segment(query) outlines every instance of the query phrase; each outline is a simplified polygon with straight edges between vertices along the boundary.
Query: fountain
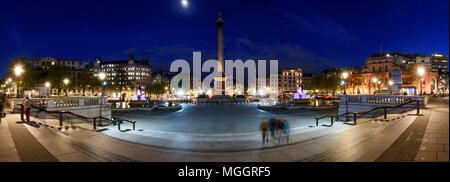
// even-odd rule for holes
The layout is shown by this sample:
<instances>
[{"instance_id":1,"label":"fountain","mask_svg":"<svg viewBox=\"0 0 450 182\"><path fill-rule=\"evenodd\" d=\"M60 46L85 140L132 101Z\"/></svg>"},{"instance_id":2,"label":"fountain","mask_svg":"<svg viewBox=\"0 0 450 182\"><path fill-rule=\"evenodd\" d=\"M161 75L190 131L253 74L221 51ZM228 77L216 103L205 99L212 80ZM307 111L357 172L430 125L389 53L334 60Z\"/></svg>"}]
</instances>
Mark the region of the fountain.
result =
<instances>
[{"instance_id":1,"label":"fountain","mask_svg":"<svg viewBox=\"0 0 450 182\"><path fill-rule=\"evenodd\" d=\"M294 98L292 99L309 99L310 97L310 96L303 92L302 87L301 85L297 90L297 93L294 94Z\"/></svg>"},{"instance_id":2,"label":"fountain","mask_svg":"<svg viewBox=\"0 0 450 182\"><path fill-rule=\"evenodd\" d=\"M142 95L141 90L139 87L136 92L136 94L132 95L132 100L135 101L145 101L146 99L145 95Z\"/></svg>"}]
</instances>

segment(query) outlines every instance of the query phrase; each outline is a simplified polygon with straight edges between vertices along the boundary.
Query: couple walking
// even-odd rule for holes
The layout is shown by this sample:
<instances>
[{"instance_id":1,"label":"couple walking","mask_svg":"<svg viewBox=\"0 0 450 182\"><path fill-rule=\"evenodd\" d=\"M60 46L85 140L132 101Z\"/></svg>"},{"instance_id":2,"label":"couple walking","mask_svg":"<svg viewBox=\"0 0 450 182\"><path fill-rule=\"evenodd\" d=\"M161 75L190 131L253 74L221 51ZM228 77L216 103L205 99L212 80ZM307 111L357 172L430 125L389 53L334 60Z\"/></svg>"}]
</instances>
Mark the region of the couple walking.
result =
<instances>
[{"instance_id":1,"label":"couple walking","mask_svg":"<svg viewBox=\"0 0 450 182\"><path fill-rule=\"evenodd\" d=\"M288 120L283 119L280 117L273 117L269 119L268 119L264 117L260 125L260 130L262 134L262 142L264 143L269 141L268 131L269 132L270 131L271 136L273 140L278 140L278 143L282 143L284 141L289 142L290 126L289 122L286 121Z\"/></svg>"}]
</instances>

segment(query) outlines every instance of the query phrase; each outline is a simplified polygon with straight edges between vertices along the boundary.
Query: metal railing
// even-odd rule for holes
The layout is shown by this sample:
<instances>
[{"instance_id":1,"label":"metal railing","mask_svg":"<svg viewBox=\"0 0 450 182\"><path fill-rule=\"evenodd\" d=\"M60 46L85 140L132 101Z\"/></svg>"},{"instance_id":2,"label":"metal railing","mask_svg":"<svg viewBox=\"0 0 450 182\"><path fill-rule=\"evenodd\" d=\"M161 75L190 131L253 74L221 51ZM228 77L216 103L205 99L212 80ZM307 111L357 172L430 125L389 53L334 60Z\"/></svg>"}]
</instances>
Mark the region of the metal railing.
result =
<instances>
[{"instance_id":1,"label":"metal railing","mask_svg":"<svg viewBox=\"0 0 450 182\"><path fill-rule=\"evenodd\" d=\"M59 126L63 126L64 119L63 114L68 114L75 117L76 118L84 120L89 122L92 121L93 126L93 130L96 130L99 125L98 122L100 120L104 120L111 123L113 125L118 125L118 130L120 130L120 125L123 121L127 122L132 123L133 127L133 130L135 130L135 125L136 121L127 120L122 118L114 117L111 119L99 116L97 117L87 117L68 111L50 111L42 107L41 107L31 104L30 106L33 108L37 109L39 112L43 112L51 114L57 114L59 122ZM24 106L23 104L19 104L21 108L21 120L24 121Z\"/></svg>"},{"instance_id":2,"label":"metal railing","mask_svg":"<svg viewBox=\"0 0 450 182\"><path fill-rule=\"evenodd\" d=\"M319 120L325 118L330 117L331 119L331 124L328 126L332 126L333 124L333 118L335 118L335 122L339 120L339 117L347 116L348 115L353 115L353 124L357 125L357 115L362 115L381 109L383 109L384 119L387 119L387 115L388 109L394 109L411 103L416 102L417 115L419 115L420 111L420 104L421 100L419 99L415 99L417 100L412 100L393 106L384 106L376 107L372 109L362 112L348 112L338 115L335 116L331 115L327 115L315 118L316 120L316 126L318 126Z\"/></svg>"},{"instance_id":3,"label":"metal railing","mask_svg":"<svg viewBox=\"0 0 450 182\"><path fill-rule=\"evenodd\" d=\"M120 124L124 121L127 122L132 123L133 127L133 130L135 130L135 125L136 121L133 121L121 118L113 117L112 116L112 120L116 121L115 124L117 123L118 127L118 130L121 130Z\"/></svg>"}]
</instances>

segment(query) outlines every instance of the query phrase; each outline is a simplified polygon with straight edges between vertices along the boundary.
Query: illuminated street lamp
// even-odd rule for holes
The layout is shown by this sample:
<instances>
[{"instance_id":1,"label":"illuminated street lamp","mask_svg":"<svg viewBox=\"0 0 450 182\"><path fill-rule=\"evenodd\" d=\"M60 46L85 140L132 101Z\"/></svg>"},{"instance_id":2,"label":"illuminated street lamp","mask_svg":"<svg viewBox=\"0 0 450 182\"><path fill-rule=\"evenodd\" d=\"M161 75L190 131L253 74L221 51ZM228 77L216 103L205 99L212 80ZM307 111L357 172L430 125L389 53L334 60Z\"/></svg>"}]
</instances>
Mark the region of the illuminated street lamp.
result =
<instances>
[{"instance_id":1,"label":"illuminated street lamp","mask_svg":"<svg viewBox=\"0 0 450 182\"><path fill-rule=\"evenodd\" d=\"M101 92L100 103L99 118L100 116L99 121L99 125L102 126L102 120L101 116L102 118L103 103L104 91L104 87L105 83L102 81L106 78L106 74L102 72L101 71L98 75L99 78L101 82Z\"/></svg>"},{"instance_id":2,"label":"illuminated street lamp","mask_svg":"<svg viewBox=\"0 0 450 182\"><path fill-rule=\"evenodd\" d=\"M423 80L423 76L425 72L424 68L420 67L422 68L418 68L418 70L417 70L420 77L421 77L420 80L420 94L421 96L423 91L422 84Z\"/></svg>"},{"instance_id":3,"label":"illuminated street lamp","mask_svg":"<svg viewBox=\"0 0 450 182\"><path fill-rule=\"evenodd\" d=\"M347 96L346 89L346 85L348 74L349 73L345 72L342 75L342 76L344 79L344 89L345 105L345 109L346 117L345 121L346 121L350 120L348 118L348 105Z\"/></svg>"},{"instance_id":4,"label":"illuminated street lamp","mask_svg":"<svg viewBox=\"0 0 450 182\"><path fill-rule=\"evenodd\" d=\"M377 85L376 86L377 80L377 78L373 78L372 81L375 88L374 91L375 93L376 89Z\"/></svg>"},{"instance_id":5,"label":"illuminated street lamp","mask_svg":"<svg viewBox=\"0 0 450 182\"><path fill-rule=\"evenodd\" d=\"M18 65L14 68L14 72L16 76L20 76L24 71L22 67L23 66Z\"/></svg>"},{"instance_id":6,"label":"illuminated street lamp","mask_svg":"<svg viewBox=\"0 0 450 182\"><path fill-rule=\"evenodd\" d=\"M393 91L392 85L393 87L393 81L391 80L390 79L388 83L390 92L392 95L392 89Z\"/></svg>"},{"instance_id":7,"label":"illuminated street lamp","mask_svg":"<svg viewBox=\"0 0 450 182\"><path fill-rule=\"evenodd\" d=\"M17 96L19 97L21 96L20 92L21 94L20 89L20 76L24 71L23 67L20 65L16 65L14 69L14 72L16 76L17 79L18 77L17 88L16 93L17 91Z\"/></svg>"},{"instance_id":8,"label":"illuminated street lamp","mask_svg":"<svg viewBox=\"0 0 450 182\"><path fill-rule=\"evenodd\" d=\"M68 80L67 78L63 80L63 82L65 85L65 92L66 94L64 95L68 96L67 90L67 86L69 82L69 78Z\"/></svg>"},{"instance_id":9,"label":"illuminated street lamp","mask_svg":"<svg viewBox=\"0 0 450 182\"><path fill-rule=\"evenodd\" d=\"M381 83L383 83L379 80L380 81L377 81L378 90L381 90Z\"/></svg>"},{"instance_id":10,"label":"illuminated street lamp","mask_svg":"<svg viewBox=\"0 0 450 182\"><path fill-rule=\"evenodd\" d=\"M47 82L45 83L45 87L47 87L47 96L49 96L49 90L50 84L51 83Z\"/></svg>"}]
</instances>

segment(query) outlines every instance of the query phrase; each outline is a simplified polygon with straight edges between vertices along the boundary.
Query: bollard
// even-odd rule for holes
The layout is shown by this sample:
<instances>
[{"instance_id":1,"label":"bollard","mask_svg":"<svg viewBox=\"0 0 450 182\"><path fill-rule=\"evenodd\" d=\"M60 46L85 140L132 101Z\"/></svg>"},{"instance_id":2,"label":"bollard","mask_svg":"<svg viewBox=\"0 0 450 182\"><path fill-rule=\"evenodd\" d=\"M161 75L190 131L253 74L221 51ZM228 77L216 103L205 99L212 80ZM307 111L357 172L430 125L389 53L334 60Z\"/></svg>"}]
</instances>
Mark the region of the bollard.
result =
<instances>
[{"instance_id":1,"label":"bollard","mask_svg":"<svg viewBox=\"0 0 450 182\"><path fill-rule=\"evenodd\" d=\"M63 113L61 112L59 112L59 125L62 126L63 126Z\"/></svg>"},{"instance_id":2,"label":"bollard","mask_svg":"<svg viewBox=\"0 0 450 182\"><path fill-rule=\"evenodd\" d=\"M387 119L387 107L384 107L384 119Z\"/></svg>"},{"instance_id":3,"label":"bollard","mask_svg":"<svg viewBox=\"0 0 450 182\"><path fill-rule=\"evenodd\" d=\"M318 119L316 117L316 126L318 126Z\"/></svg>"},{"instance_id":4,"label":"bollard","mask_svg":"<svg viewBox=\"0 0 450 182\"><path fill-rule=\"evenodd\" d=\"M135 130L135 122L133 122L133 130Z\"/></svg>"},{"instance_id":5,"label":"bollard","mask_svg":"<svg viewBox=\"0 0 450 182\"><path fill-rule=\"evenodd\" d=\"M354 122L355 126L357 123L357 119L356 116L357 118L357 113L354 113Z\"/></svg>"},{"instance_id":6,"label":"bollard","mask_svg":"<svg viewBox=\"0 0 450 182\"><path fill-rule=\"evenodd\" d=\"M331 118L331 127L333 124L333 116L329 117Z\"/></svg>"},{"instance_id":7,"label":"bollard","mask_svg":"<svg viewBox=\"0 0 450 182\"><path fill-rule=\"evenodd\" d=\"M96 130L96 118L93 118L93 129Z\"/></svg>"},{"instance_id":8,"label":"bollard","mask_svg":"<svg viewBox=\"0 0 450 182\"><path fill-rule=\"evenodd\" d=\"M417 111L416 115L419 115L420 113L420 100L417 100L416 103Z\"/></svg>"},{"instance_id":9,"label":"bollard","mask_svg":"<svg viewBox=\"0 0 450 182\"><path fill-rule=\"evenodd\" d=\"M119 132L120 130L120 122L117 122L118 128Z\"/></svg>"}]
</instances>

